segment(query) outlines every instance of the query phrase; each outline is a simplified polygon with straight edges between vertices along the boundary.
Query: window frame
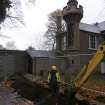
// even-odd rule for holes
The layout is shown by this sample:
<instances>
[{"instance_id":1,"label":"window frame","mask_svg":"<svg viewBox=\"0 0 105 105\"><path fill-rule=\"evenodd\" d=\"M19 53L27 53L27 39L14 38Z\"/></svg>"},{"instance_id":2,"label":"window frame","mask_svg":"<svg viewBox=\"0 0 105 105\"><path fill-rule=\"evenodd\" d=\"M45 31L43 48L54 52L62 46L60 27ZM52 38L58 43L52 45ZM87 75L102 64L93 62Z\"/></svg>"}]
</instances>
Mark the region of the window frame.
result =
<instances>
[{"instance_id":1,"label":"window frame","mask_svg":"<svg viewBox=\"0 0 105 105\"><path fill-rule=\"evenodd\" d=\"M98 40L96 35L89 35L88 38L89 45L88 43L89 46L88 49L95 50L97 50L98 44ZM92 42L91 37L95 37L95 38L94 42L93 42ZM94 43L96 45L92 45L92 43ZM96 46L94 48L91 46Z\"/></svg>"},{"instance_id":2,"label":"window frame","mask_svg":"<svg viewBox=\"0 0 105 105\"><path fill-rule=\"evenodd\" d=\"M63 36L61 44L61 48L62 50L66 50L66 36Z\"/></svg>"}]
</instances>

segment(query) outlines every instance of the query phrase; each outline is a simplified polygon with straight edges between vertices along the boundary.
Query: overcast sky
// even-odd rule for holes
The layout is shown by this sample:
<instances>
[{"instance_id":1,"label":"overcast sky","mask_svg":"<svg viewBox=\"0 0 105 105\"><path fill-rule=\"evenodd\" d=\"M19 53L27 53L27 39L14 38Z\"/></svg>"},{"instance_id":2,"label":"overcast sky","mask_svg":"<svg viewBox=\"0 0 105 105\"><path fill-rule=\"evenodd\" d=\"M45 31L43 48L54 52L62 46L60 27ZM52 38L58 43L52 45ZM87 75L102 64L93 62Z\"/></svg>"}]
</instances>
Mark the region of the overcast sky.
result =
<instances>
[{"instance_id":1,"label":"overcast sky","mask_svg":"<svg viewBox=\"0 0 105 105\"><path fill-rule=\"evenodd\" d=\"M5 47L5 43L9 41L14 41L18 49L24 50L25 49L29 46L32 46L36 48L37 49L41 49L42 47L41 48L43 41L43 35L47 28L46 29L47 19L47 15L51 12L57 9L62 9L66 4L68 0L36 0L35 4L31 5L32 4L28 5L27 3L28 0L21 0L22 6L21 4L24 18L25 26L20 26L16 28L8 28L8 27L1 30L1 31L3 34L8 36L12 38L8 39L1 37L0 40L0 44L3 44ZM87 23L93 23L97 22L104 21L105 17L105 1L103 0L78 0L79 4L81 4L84 8L84 16L82 20L82 22ZM33 0L30 0L31 1Z\"/></svg>"}]
</instances>

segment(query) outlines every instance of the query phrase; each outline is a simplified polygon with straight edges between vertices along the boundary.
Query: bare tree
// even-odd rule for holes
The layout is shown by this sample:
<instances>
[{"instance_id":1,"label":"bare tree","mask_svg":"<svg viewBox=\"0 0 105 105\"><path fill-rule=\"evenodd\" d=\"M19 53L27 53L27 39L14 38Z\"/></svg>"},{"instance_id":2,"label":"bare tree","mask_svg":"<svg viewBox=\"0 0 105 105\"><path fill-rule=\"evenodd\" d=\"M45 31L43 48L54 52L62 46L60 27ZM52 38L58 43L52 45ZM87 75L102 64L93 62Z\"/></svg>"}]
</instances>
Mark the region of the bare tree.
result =
<instances>
[{"instance_id":1,"label":"bare tree","mask_svg":"<svg viewBox=\"0 0 105 105\"><path fill-rule=\"evenodd\" d=\"M24 15L23 17L24 14L22 8L22 3L27 7L31 7L35 5L35 1L37 0L10 0L11 2L11 8L7 9L6 12L6 16L5 20L1 25L5 27L6 27L6 26L11 28L12 27L17 27L21 25L25 25L24 18L23 20Z\"/></svg>"},{"instance_id":2,"label":"bare tree","mask_svg":"<svg viewBox=\"0 0 105 105\"><path fill-rule=\"evenodd\" d=\"M21 6L21 1L19 0L11 0L11 8L7 9L6 12L6 16L5 21L1 24L2 28L3 26L6 27L6 26L11 28L12 27L16 27L20 25L18 24L20 24L24 25L23 16L23 14Z\"/></svg>"},{"instance_id":3,"label":"bare tree","mask_svg":"<svg viewBox=\"0 0 105 105\"><path fill-rule=\"evenodd\" d=\"M65 29L65 23L62 17L62 11L61 10L57 10L49 14L48 19L47 30L44 35L45 37L45 41L44 45L46 49L53 50L55 49L56 41L56 35L58 31L59 31L63 32Z\"/></svg>"},{"instance_id":4,"label":"bare tree","mask_svg":"<svg viewBox=\"0 0 105 105\"><path fill-rule=\"evenodd\" d=\"M10 0L0 0L0 23L1 23L5 20L7 12L7 8L8 10L11 6L11 4Z\"/></svg>"}]
</instances>

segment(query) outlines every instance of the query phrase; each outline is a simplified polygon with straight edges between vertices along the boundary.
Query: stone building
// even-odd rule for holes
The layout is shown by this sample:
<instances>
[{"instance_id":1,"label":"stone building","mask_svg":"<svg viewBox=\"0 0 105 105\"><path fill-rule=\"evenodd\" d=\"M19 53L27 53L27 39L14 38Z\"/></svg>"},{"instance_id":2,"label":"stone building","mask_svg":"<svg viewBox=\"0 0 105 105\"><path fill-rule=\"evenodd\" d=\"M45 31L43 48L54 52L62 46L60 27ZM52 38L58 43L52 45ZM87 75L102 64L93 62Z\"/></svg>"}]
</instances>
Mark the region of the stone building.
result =
<instances>
[{"instance_id":1,"label":"stone building","mask_svg":"<svg viewBox=\"0 0 105 105\"><path fill-rule=\"evenodd\" d=\"M36 75L44 75L45 71L48 71L49 67L49 62L50 64L49 60L50 54L48 51L32 50L27 50L28 55L29 55L30 60L29 67L30 65L28 72L28 73Z\"/></svg>"},{"instance_id":2,"label":"stone building","mask_svg":"<svg viewBox=\"0 0 105 105\"><path fill-rule=\"evenodd\" d=\"M47 75L49 70L51 69L51 65L54 64L58 66L62 73L65 68L66 63L65 65L65 59L61 57L57 57L55 52L50 51L36 50L28 50L26 51L29 56L29 60L30 58L29 62L29 66L28 73L41 76L48 77L45 75Z\"/></svg>"},{"instance_id":3,"label":"stone building","mask_svg":"<svg viewBox=\"0 0 105 105\"><path fill-rule=\"evenodd\" d=\"M7 50L3 49L1 50L0 51L0 80L4 79L4 77L7 78L13 74L19 72L23 73L24 72L28 72L28 68L29 62L28 54L24 51L11 50Z\"/></svg>"},{"instance_id":4,"label":"stone building","mask_svg":"<svg viewBox=\"0 0 105 105\"><path fill-rule=\"evenodd\" d=\"M60 32L59 30L56 36L56 50L57 56L59 56L66 59L67 60L66 67L68 73L76 73L81 69L84 64L88 63L88 62L95 53L99 44L103 41L104 41L105 37L105 22L98 23L92 24L90 24L80 23L81 18L82 20L83 14L83 8L80 4L78 7L78 2L75 0L69 0L66 7L63 8L63 19L64 19L66 23L67 29L65 32ZM97 67L97 71L101 73L105 73L105 64L104 59Z\"/></svg>"}]
</instances>

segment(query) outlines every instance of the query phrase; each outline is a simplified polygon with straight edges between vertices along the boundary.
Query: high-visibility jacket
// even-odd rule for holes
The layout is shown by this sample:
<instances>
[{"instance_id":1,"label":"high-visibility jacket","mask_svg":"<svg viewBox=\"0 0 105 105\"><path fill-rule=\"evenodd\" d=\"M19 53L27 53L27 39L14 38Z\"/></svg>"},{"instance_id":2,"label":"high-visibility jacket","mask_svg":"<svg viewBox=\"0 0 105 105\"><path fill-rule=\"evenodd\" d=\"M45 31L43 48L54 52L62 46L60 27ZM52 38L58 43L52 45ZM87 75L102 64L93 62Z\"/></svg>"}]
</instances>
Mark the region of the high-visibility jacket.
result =
<instances>
[{"instance_id":1,"label":"high-visibility jacket","mask_svg":"<svg viewBox=\"0 0 105 105\"><path fill-rule=\"evenodd\" d=\"M57 81L58 82L60 82L60 74L57 70L55 73ZM51 78L52 74L51 76L51 72L49 72L48 75L48 82L50 82Z\"/></svg>"}]
</instances>

